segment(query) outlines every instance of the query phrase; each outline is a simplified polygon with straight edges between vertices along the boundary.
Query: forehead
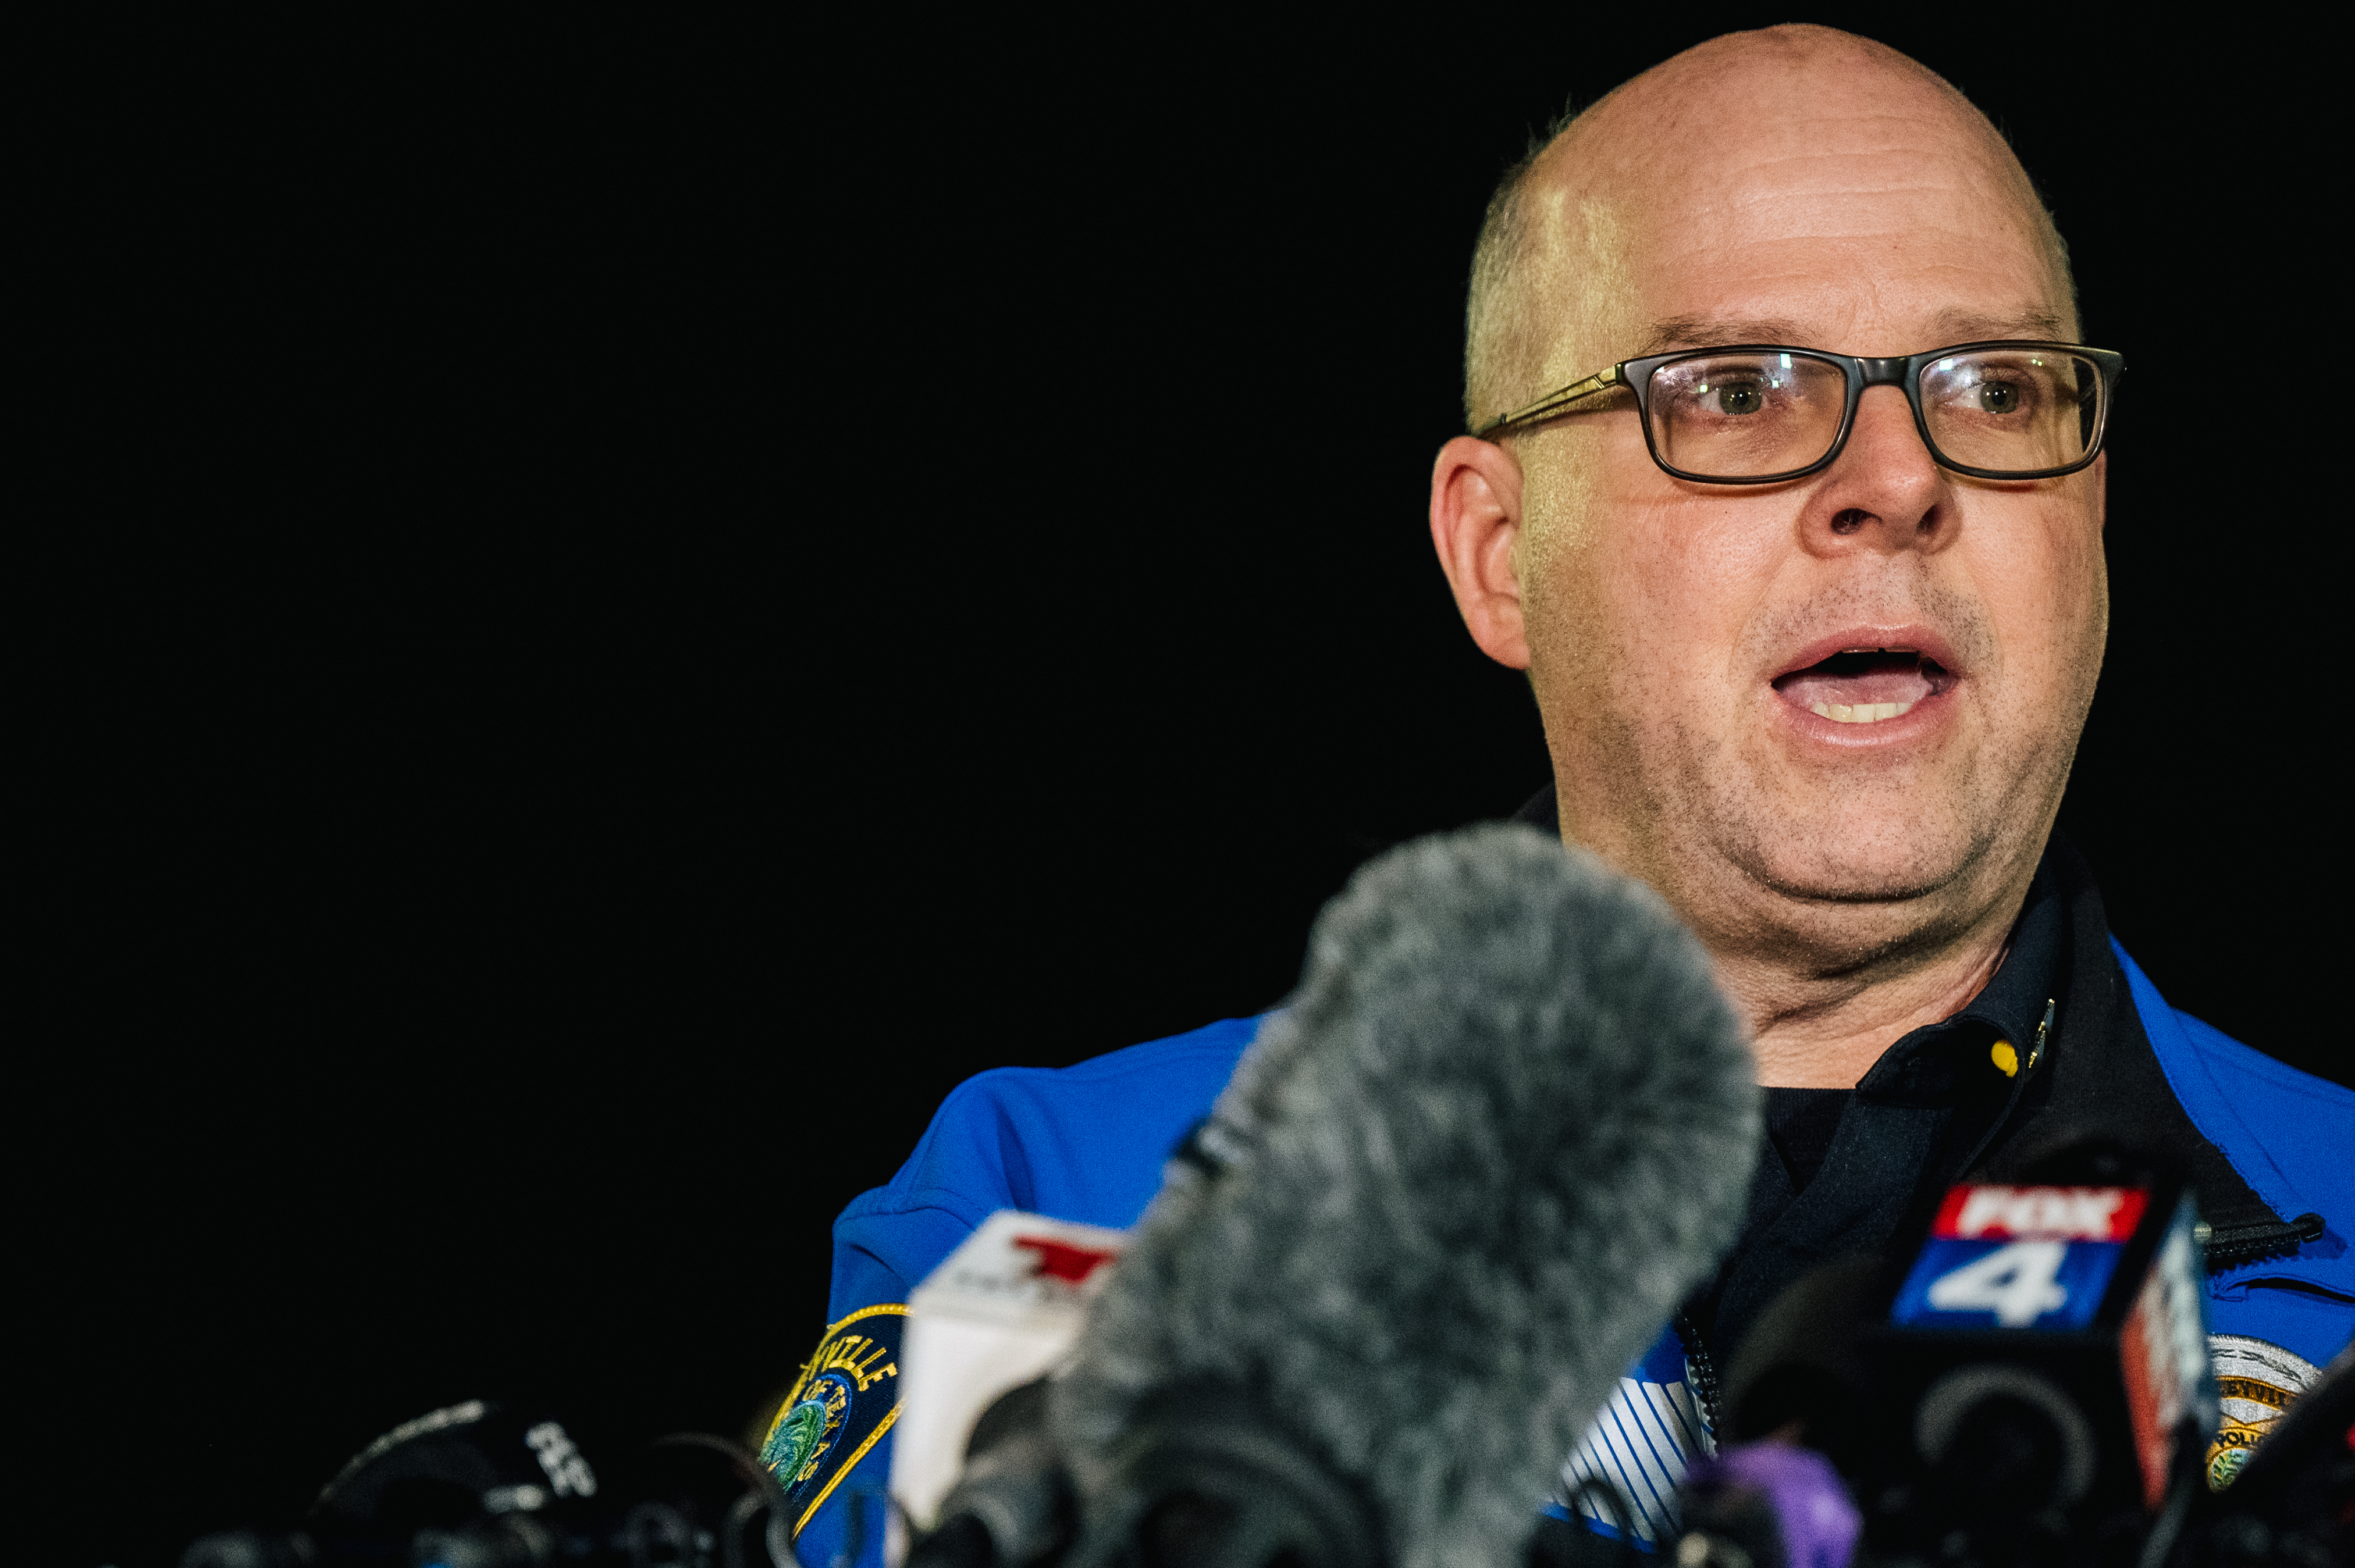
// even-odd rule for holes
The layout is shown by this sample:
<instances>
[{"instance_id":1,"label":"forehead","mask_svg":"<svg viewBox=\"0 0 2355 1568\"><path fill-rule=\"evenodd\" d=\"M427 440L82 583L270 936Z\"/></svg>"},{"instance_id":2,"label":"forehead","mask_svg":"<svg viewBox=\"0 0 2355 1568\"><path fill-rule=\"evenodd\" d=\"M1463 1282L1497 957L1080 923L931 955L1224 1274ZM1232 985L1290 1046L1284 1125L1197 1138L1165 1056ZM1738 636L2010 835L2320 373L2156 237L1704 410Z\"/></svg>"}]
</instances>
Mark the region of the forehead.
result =
<instances>
[{"instance_id":1,"label":"forehead","mask_svg":"<svg viewBox=\"0 0 2355 1568\"><path fill-rule=\"evenodd\" d=\"M1590 266L1567 270L1610 285L1587 303L1614 358L1696 337L1723 341L1709 325L1775 324L1773 339L1854 353L1900 354L1977 335L2043 335L2068 303L2025 175L1987 122L1945 86L1904 66L1870 58L1747 58L1687 70L1664 68L1597 109L1596 123L1566 139L1561 239L1589 253Z\"/></svg>"}]
</instances>

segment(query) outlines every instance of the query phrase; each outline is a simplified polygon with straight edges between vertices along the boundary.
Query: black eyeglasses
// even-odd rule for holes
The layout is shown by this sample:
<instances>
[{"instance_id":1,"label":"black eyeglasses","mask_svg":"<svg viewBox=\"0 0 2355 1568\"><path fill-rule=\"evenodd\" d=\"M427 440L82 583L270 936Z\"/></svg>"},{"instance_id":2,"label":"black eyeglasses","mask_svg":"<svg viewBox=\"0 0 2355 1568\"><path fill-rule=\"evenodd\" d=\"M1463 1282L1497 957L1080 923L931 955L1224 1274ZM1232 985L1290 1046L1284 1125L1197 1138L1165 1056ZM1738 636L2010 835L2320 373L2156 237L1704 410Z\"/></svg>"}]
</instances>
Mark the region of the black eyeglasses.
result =
<instances>
[{"instance_id":1,"label":"black eyeglasses","mask_svg":"<svg viewBox=\"0 0 2355 1568\"><path fill-rule=\"evenodd\" d=\"M1838 456L1851 432L1861 391L1875 385L1902 387L1923 441L1939 464L1965 475L1998 480L2041 479L2072 473L2090 465L2100 450L2124 357L2114 352L2062 343L2000 341L1961 344L1902 357L1865 358L1778 345L1740 345L1678 352L1626 360L1491 421L1474 433L1486 440L1541 422L1623 387L1636 397L1651 455L1661 469L1678 478L1716 483L1770 483L1818 472Z\"/></svg>"}]
</instances>

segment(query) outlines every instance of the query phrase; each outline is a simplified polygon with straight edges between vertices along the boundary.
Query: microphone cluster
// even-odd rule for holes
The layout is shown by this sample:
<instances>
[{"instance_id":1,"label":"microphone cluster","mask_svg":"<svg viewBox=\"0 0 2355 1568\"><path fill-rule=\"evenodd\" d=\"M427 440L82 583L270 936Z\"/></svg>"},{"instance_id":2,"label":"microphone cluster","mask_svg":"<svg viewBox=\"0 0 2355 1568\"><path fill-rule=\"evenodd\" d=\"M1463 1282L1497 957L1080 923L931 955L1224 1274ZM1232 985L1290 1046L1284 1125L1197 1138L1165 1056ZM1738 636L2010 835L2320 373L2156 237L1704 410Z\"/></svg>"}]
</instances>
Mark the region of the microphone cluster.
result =
<instances>
[{"instance_id":1,"label":"microphone cluster","mask_svg":"<svg viewBox=\"0 0 2355 1568\"><path fill-rule=\"evenodd\" d=\"M1609 1536L1539 1517L1538 1508L1621 1375L1732 1243L1760 1130L1750 1059L1698 945L1648 891L1528 830L1491 828L1413 843L1367 867L1318 921L1300 991L1266 1028L1128 1243L1079 1237L1113 1266L1064 1285L1053 1308L1072 1329L1001 1358L970 1340L962 1357L925 1356L922 1292L906 1356L911 1413L936 1374L965 1391L962 1415L927 1409L921 1475L896 1464L894 1559L911 1568L1198 1564L1211 1568L1639 1563L1629 1504L1593 1477L1574 1498L1619 1527ZM2221 1493L2210 1490L2203 1457L2217 1427L2195 1202L2181 1178L2122 1149L2089 1144L2055 1156L2020 1184L1963 1184L1889 1257L1838 1262L1797 1281L1745 1337L1718 1400L1716 1451L1691 1467L1658 1558L1690 1568L1995 1568L2008 1564L2337 1564L2355 1542L2355 1363L2342 1355ZM992 1272L1017 1295L1025 1273L976 1241L935 1277ZM1043 1222L1007 1213L995 1222L1007 1237Z\"/></svg>"},{"instance_id":2,"label":"microphone cluster","mask_svg":"<svg viewBox=\"0 0 2355 1568\"><path fill-rule=\"evenodd\" d=\"M2016 1184L1962 1184L1891 1257L1844 1260L1801 1278L1758 1319L1715 1391L1713 1450L1690 1467L1657 1555L1639 1552L1629 1503L1592 1475L1569 1498L1619 1527L1598 1532L1538 1511L1629 1366L1712 1273L1737 1234L1762 1127L1751 1054L1703 951L1653 892L1531 829L1491 826L1412 842L1364 867L1316 921L1300 988L1268 1022L1134 1232L1107 1232L1007 1211L990 1219L911 1297L884 1554L893 1568L1550 1568L1654 1560L1687 1568L1973 1568L2345 1563L2355 1538L2355 1354L2341 1356L2219 1492L2202 1462L2220 1413L2206 1343L2200 1233L2192 1192L2177 1174L2113 1146L2074 1148ZM793 1560L777 1486L751 1458L714 1438L672 1438L606 1467L544 1413L471 1404L435 1413L379 1439L330 1484L302 1532L199 1542L183 1568L326 1568L357 1563L487 1568L564 1563L785 1568Z\"/></svg>"}]
</instances>

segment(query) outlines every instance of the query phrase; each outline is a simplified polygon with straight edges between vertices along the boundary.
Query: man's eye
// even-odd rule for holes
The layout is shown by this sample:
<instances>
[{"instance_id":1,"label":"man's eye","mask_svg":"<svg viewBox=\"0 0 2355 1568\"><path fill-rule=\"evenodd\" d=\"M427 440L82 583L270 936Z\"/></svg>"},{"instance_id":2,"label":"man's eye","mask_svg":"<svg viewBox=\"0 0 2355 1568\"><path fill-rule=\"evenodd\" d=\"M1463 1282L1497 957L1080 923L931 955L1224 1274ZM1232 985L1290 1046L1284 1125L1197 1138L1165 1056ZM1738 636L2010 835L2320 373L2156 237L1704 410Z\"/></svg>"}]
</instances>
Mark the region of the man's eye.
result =
<instances>
[{"instance_id":1,"label":"man's eye","mask_svg":"<svg viewBox=\"0 0 2355 1568\"><path fill-rule=\"evenodd\" d=\"M2034 363L1970 364L1951 360L1924 374L1922 385L1924 400L1965 417L1993 418L2008 421L2045 417L2053 407L2073 405L2076 401L2057 384L2055 368Z\"/></svg>"},{"instance_id":2,"label":"man's eye","mask_svg":"<svg viewBox=\"0 0 2355 1568\"><path fill-rule=\"evenodd\" d=\"M1712 380L1700 383L1694 390L1702 410L1708 414L1740 417L1758 413L1764 406L1768 388L1753 379L1721 382Z\"/></svg>"}]
</instances>

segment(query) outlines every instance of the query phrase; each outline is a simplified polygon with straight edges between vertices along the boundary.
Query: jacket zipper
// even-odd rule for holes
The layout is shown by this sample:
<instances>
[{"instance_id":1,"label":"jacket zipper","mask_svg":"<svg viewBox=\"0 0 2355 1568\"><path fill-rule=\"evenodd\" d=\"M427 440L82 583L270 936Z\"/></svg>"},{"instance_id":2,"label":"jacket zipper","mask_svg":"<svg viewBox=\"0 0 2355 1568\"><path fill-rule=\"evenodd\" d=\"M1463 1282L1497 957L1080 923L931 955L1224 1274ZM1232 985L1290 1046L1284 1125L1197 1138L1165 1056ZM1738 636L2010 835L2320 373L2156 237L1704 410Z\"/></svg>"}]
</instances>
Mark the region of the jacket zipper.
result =
<instances>
[{"instance_id":1,"label":"jacket zipper","mask_svg":"<svg viewBox=\"0 0 2355 1568\"><path fill-rule=\"evenodd\" d=\"M1709 1348L1688 1313L1679 1309L1675 1318L1675 1328L1686 1349L1689 1371L1712 1451L1722 1446L1722 1436L1719 1429L1719 1378Z\"/></svg>"}]
</instances>

